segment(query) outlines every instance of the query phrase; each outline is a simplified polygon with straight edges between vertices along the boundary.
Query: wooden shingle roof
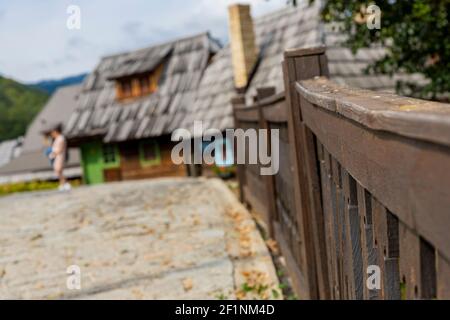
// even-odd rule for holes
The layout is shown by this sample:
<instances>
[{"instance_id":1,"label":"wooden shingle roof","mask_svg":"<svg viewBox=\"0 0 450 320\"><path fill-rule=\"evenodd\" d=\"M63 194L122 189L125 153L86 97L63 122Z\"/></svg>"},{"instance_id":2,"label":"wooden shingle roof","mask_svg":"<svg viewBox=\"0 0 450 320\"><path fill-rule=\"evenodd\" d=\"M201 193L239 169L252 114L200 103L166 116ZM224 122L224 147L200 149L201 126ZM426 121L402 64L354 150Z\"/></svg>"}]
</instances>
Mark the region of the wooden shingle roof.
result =
<instances>
[{"instance_id":1,"label":"wooden shingle roof","mask_svg":"<svg viewBox=\"0 0 450 320\"><path fill-rule=\"evenodd\" d=\"M233 116L232 107L230 101L235 94L233 78L233 70L231 64L231 54L229 46L226 46L213 58L211 63L205 72L197 91L196 99L193 106L196 116L195 120L202 120L204 129L211 128L224 129L233 127ZM185 128L192 132L191 126Z\"/></svg>"},{"instance_id":2,"label":"wooden shingle roof","mask_svg":"<svg viewBox=\"0 0 450 320\"><path fill-rule=\"evenodd\" d=\"M81 87L80 83L75 85L71 85L58 88L53 94L42 109L36 116L28 127L24 138L23 147L23 152L30 152L40 150L42 150L42 131L52 125L59 123L65 125L69 118L71 113L76 109Z\"/></svg>"},{"instance_id":3,"label":"wooden shingle roof","mask_svg":"<svg viewBox=\"0 0 450 320\"><path fill-rule=\"evenodd\" d=\"M191 107L194 101L196 90L211 55L217 52L220 48L218 42L211 38L207 32L202 34L130 52L104 57L96 68L87 78L84 82L77 109L71 116L66 126L66 134L69 139L97 136L101 136L104 142L113 142L144 138L171 133L174 129L192 121ZM151 71L164 60L164 68L157 91L150 95L128 102L117 101L114 78Z\"/></svg>"}]
</instances>

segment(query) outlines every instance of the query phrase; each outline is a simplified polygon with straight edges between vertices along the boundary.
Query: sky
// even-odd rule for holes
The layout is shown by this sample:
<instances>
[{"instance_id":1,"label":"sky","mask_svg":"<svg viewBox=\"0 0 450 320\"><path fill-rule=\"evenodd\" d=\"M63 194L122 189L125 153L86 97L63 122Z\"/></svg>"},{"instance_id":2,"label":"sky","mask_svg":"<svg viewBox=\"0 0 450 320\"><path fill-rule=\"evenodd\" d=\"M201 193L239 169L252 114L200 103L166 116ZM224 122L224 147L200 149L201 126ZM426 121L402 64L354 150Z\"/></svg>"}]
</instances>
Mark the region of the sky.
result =
<instances>
[{"instance_id":1,"label":"sky","mask_svg":"<svg viewBox=\"0 0 450 320\"><path fill-rule=\"evenodd\" d=\"M29 83L44 79L55 79L91 71L102 56L149 46L181 37L209 31L213 37L220 39L224 43L228 40L227 6L236 2L252 4L252 16L256 17L287 5L285 0L136 0L0 0L0 74L18 81ZM72 15L67 10L72 4L80 8L80 29L69 29L66 22Z\"/></svg>"}]
</instances>

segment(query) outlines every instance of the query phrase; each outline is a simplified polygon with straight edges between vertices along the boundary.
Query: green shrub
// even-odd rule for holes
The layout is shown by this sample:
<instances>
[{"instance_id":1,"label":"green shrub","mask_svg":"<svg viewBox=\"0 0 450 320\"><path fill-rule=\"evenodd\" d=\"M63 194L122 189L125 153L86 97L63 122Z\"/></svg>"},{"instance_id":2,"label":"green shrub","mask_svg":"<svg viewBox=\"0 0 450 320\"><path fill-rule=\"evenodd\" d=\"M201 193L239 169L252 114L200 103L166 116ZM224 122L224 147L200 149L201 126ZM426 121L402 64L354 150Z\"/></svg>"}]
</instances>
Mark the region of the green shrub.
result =
<instances>
[{"instance_id":1,"label":"green shrub","mask_svg":"<svg viewBox=\"0 0 450 320\"><path fill-rule=\"evenodd\" d=\"M222 178L229 178L234 176L235 174L236 168L233 164L233 166L221 166L213 165L212 169L214 173L218 176Z\"/></svg>"}]
</instances>

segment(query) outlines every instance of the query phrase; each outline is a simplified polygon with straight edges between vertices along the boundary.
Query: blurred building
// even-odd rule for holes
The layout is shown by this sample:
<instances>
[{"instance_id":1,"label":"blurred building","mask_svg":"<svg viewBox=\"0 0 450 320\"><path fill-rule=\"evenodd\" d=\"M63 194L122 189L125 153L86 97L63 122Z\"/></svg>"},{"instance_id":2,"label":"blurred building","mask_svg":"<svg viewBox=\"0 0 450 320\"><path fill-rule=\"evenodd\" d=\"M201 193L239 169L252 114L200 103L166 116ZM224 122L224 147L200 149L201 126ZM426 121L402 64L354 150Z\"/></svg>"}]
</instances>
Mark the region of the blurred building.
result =
<instances>
[{"instance_id":1,"label":"blurred building","mask_svg":"<svg viewBox=\"0 0 450 320\"><path fill-rule=\"evenodd\" d=\"M174 164L171 159L171 151L174 144L169 137L175 129L189 125L196 117L193 111L196 90L203 74L211 58L220 48L218 42L210 37L208 33L201 34L130 52L104 57L96 68L84 81L77 107L69 119L65 131L70 143L80 147L82 157L85 182L89 184L112 181L187 174L185 166Z\"/></svg>"},{"instance_id":2,"label":"blurred building","mask_svg":"<svg viewBox=\"0 0 450 320\"><path fill-rule=\"evenodd\" d=\"M20 155L22 145L23 141L23 137L19 137L19 138L8 140L1 142L0 143L0 167L7 164L8 163Z\"/></svg>"},{"instance_id":3,"label":"blurred building","mask_svg":"<svg viewBox=\"0 0 450 320\"><path fill-rule=\"evenodd\" d=\"M59 88L51 97L29 126L25 135L22 141L10 142L6 147L3 142L0 146L0 155L8 153L2 151L2 147L9 148L15 145L15 155L7 162L0 166L0 183L23 182L37 180L51 180L56 179L49 161L44 152L46 147L42 133L48 126L57 123L61 123L64 125L74 110L76 105L76 101L80 89L80 85L74 85ZM67 178L80 178L82 174L80 166L80 160L79 151L74 147L69 150L69 158L66 165L65 174Z\"/></svg>"}]
</instances>

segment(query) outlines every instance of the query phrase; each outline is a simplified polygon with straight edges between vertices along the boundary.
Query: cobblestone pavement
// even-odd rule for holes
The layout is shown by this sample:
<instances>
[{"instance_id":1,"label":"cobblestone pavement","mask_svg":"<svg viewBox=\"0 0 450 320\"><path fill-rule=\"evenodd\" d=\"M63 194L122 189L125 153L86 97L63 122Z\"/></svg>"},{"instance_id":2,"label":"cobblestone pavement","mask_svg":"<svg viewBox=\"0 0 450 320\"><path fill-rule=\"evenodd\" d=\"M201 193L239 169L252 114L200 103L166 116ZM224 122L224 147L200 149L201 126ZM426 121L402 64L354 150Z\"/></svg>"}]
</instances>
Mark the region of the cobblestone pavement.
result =
<instances>
[{"instance_id":1,"label":"cobblestone pavement","mask_svg":"<svg viewBox=\"0 0 450 320\"><path fill-rule=\"evenodd\" d=\"M108 184L74 189L69 193L47 192L21 194L0 198L0 298L15 299L212 299L280 298L276 274L266 246L249 214L222 181L214 179L169 178ZM71 290L67 289L67 268L72 265L80 266L81 273L81 290Z\"/></svg>"}]
</instances>

